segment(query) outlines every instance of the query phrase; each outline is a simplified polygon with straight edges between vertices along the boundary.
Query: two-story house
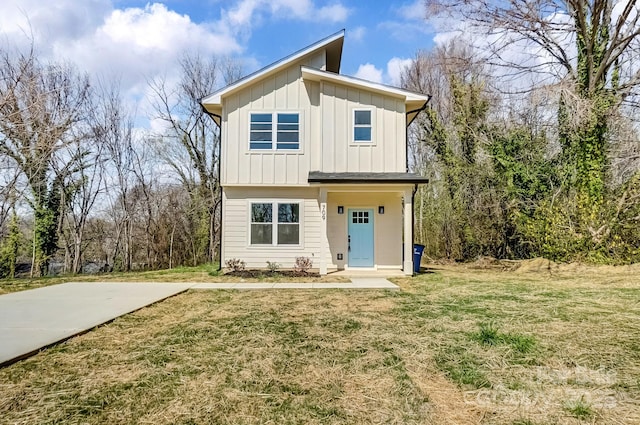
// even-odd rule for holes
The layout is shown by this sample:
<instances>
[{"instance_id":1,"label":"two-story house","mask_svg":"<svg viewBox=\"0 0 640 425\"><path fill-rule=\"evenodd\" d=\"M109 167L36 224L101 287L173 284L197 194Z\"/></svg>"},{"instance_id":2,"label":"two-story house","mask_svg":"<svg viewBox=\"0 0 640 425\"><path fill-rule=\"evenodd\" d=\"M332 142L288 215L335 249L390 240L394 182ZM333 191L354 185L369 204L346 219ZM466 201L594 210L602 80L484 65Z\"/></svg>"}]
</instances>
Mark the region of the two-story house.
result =
<instances>
[{"instance_id":1,"label":"two-story house","mask_svg":"<svg viewBox=\"0 0 640 425\"><path fill-rule=\"evenodd\" d=\"M265 268L267 261L277 262L283 267L293 267L296 257L309 257L322 274L339 269L396 269L410 275L413 271L413 197L417 184L428 182L425 178L407 172L407 127L428 102L428 96L339 74L345 31L340 31L205 97L201 102L221 128L222 241L221 260L242 259L250 268Z\"/></svg>"}]
</instances>

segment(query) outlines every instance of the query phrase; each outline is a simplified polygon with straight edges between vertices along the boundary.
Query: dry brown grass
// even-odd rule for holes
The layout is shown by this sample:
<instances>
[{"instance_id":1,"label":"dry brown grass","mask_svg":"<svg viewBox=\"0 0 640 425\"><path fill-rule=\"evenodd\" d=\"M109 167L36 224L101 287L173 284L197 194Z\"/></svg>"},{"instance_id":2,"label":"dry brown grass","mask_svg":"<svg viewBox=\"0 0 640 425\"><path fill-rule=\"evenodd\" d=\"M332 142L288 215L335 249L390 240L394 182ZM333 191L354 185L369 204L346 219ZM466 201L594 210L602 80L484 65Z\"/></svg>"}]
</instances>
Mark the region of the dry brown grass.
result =
<instances>
[{"instance_id":1,"label":"dry brown grass","mask_svg":"<svg viewBox=\"0 0 640 425\"><path fill-rule=\"evenodd\" d=\"M200 423L259 424L306 423L491 424L640 424L640 286L634 274L625 270L509 273L452 266L415 278L394 280L402 286L403 292L313 291L191 291L127 316L0 371L0 423L112 423L195 424Z\"/></svg>"}]
</instances>

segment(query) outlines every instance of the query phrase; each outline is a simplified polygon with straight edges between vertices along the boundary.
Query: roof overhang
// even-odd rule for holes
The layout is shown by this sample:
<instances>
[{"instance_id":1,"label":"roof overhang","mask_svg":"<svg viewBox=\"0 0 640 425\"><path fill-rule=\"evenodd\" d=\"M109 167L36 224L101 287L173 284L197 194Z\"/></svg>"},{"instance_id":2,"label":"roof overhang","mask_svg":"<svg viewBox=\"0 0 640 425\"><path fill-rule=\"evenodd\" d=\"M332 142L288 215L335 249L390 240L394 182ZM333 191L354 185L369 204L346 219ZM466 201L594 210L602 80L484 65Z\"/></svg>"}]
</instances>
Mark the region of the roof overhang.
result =
<instances>
[{"instance_id":1,"label":"roof overhang","mask_svg":"<svg viewBox=\"0 0 640 425\"><path fill-rule=\"evenodd\" d=\"M400 99L404 101L407 113L407 125L411 123L417 114L425 108L431 96L418 93L396 87L373 82L353 77L325 71L302 65L301 70L303 79L309 81L326 81L375 93Z\"/></svg>"},{"instance_id":2,"label":"roof overhang","mask_svg":"<svg viewBox=\"0 0 640 425\"><path fill-rule=\"evenodd\" d=\"M338 73L340 68L345 31L344 29L296 52L257 71L201 99L200 102L205 110L211 114L219 116L222 114L222 98L236 92L249 85L275 74L295 62L303 58L314 54L322 50L326 50L326 66L328 71Z\"/></svg>"},{"instance_id":3,"label":"roof overhang","mask_svg":"<svg viewBox=\"0 0 640 425\"><path fill-rule=\"evenodd\" d=\"M378 173L358 172L324 173L326 172L310 171L308 177L308 183L339 184L425 184L429 182L428 178L419 175L415 173L389 172Z\"/></svg>"}]
</instances>

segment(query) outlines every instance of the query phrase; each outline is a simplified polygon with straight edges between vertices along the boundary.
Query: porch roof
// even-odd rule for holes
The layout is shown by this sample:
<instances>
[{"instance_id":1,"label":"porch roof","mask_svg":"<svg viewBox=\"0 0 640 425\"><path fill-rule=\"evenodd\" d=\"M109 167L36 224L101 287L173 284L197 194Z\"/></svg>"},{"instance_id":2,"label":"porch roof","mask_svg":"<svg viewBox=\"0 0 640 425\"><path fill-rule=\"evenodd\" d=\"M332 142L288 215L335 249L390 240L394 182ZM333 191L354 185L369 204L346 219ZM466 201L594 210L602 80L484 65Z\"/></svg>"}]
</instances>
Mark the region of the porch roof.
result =
<instances>
[{"instance_id":1,"label":"porch roof","mask_svg":"<svg viewBox=\"0 0 640 425\"><path fill-rule=\"evenodd\" d=\"M328 183L365 184L369 183L382 184L425 184L429 182L428 178L421 176L416 173L400 172L347 172L329 173L314 171L309 172L308 183Z\"/></svg>"}]
</instances>

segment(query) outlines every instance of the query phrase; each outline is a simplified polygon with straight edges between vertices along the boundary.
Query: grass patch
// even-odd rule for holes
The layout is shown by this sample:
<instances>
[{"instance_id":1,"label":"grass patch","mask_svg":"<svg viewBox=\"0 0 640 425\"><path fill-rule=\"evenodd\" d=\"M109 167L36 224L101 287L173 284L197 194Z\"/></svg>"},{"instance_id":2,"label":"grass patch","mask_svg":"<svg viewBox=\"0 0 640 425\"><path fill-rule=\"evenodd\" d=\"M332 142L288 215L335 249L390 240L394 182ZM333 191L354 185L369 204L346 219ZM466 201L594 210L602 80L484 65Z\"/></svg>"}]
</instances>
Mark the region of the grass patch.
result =
<instances>
[{"instance_id":1,"label":"grass patch","mask_svg":"<svg viewBox=\"0 0 640 425\"><path fill-rule=\"evenodd\" d=\"M499 331L495 322L489 322L479 324L479 332L471 334L471 339L472 339L484 345L495 346L503 344L509 346L518 353L525 354L531 353L536 346L536 342L535 338L529 335L521 334L503 333Z\"/></svg>"},{"instance_id":2,"label":"grass patch","mask_svg":"<svg viewBox=\"0 0 640 425\"><path fill-rule=\"evenodd\" d=\"M573 425L577 423L640 424L640 353L640 292L635 271L589 269L567 273L520 274L448 267L420 277L392 279L404 289L400 292L323 290L319 291L190 291L129 315L0 370L0 423L227 424L344 424L420 424ZM166 272L157 279L211 279L206 269Z\"/></svg>"},{"instance_id":3,"label":"grass patch","mask_svg":"<svg viewBox=\"0 0 640 425\"><path fill-rule=\"evenodd\" d=\"M436 365L454 382L462 386L469 386L475 389L486 388L490 388L491 384L488 378L482 369L480 359L473 354L467 351L463 345L455 345L439 352L435 357Z\"/></svg>"},{"instance_id":4,"label":"grass patch","mask_svg":"<svg viewBox=\"0 0 640 425\"><path fill-rule=\"evenodd\" d=\"M590 404L585 401L583 396L577 400L572 401L565 403L564 407L566 411L576 418L581 420L585 420L591 418L595 415L595 412Z\"/></svg>"}]
</instances>

